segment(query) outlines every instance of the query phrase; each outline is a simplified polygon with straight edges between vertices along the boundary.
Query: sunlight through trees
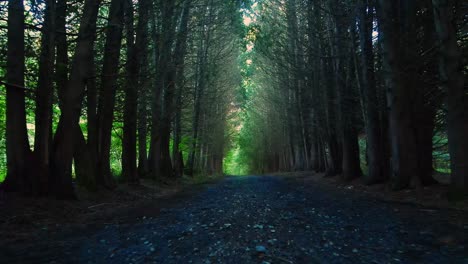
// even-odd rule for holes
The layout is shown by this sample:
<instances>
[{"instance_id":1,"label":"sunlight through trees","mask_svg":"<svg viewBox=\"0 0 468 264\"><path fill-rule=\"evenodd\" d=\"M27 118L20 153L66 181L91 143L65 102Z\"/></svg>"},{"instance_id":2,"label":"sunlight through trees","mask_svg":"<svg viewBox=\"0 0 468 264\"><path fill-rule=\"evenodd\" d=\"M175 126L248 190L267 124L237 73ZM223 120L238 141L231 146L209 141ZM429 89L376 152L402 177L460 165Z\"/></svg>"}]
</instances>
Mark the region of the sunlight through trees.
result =
<instances>
[{"instance_id":1,"label":"sunlight through trees","mask_svg":"<svg viewBox=\"0 0 468 264\"><path fill-rule=\"evenodd\" d=\"M468 189L467 93L465 82L467 40L462 30L466 26L465 7L457 1L309 0L97 0L75 1L54 0L34 1L0 1L0 135L0 178L3 190L27 194L74 198L74 185L79 184L90 190L113 189L120 182L136 184L143 178L161 181L195 176L260 173L284 171L313 171L348 181L361 177L366 184L389 183L393 189L420 188L440 182L450 182L454 196L464 196Z\"/></svg>"}]
</instances>

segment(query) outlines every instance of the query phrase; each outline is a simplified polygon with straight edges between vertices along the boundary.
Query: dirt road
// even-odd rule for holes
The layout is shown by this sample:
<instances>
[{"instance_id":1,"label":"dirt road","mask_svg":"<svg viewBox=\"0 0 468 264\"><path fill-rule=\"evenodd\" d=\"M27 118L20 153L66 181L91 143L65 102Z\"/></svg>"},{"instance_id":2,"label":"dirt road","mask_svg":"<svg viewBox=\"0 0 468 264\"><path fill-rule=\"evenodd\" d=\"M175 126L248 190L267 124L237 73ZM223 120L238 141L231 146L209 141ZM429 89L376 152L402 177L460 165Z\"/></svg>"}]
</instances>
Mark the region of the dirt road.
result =
<instances>
[{"instance_id":1,"label":"dirt road","mask_svg":"<svg viewBox=\"0 0 468 264\"><path fill-rule=\"evenodd\" d=\"M172 201L153 201L158 204L157 209L149 204L122 213L106 223L89 225L79 228L66 228L49 237L45 230L38 230L37 239L0 248L0 263L237 263L442 263L468 263L468 223L454 224L447 220L447 215L454 215L458 212L424 208L410 205L384 202L360 195L315 185L305 185L298 181L279 177L249 176L245 177L229 177L189 195L174 197Z\"/></svg>"}]
</instances>

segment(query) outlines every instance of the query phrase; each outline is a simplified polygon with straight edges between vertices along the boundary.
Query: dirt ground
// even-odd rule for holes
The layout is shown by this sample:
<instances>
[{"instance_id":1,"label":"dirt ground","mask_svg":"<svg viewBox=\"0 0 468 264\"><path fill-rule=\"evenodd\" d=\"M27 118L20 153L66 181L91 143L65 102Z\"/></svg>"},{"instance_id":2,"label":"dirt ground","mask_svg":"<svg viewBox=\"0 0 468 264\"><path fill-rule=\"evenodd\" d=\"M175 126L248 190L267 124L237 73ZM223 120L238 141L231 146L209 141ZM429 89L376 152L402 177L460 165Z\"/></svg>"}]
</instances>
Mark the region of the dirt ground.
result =
<instances>
[{"instance_id":1,"label":"dirt ground","mask_svg":"<svg viewBox=\"0 0 468 264\"><path fill-rule=\"evenodd\" d=\"M290 178L294 178L307 184L322 184L349 192L353 192L372 197L384 201L420 205L426 207L441 208L447 208L468 211L468 200L456 201L450 201L447 197L448 190L449 192L447 175L441 174L434 175L434 178L442 184L440 184L424 187L418 190L414 189L410 189L398 191L392 191L388 183L380 184L366 185L361 177L349 182L344 182L339 176L333 177L324 177L325 174L308 172L293 172L291 173L278 173L277 175Z\"/></svg>"},{"instance_id":2,"label":"dirt ground","mask_svg":"<svg viewBox=\"0 0 468 264\"><path fill-rule=\"evenodd\" d=\"M121 186L116 192L100 193L99 197L82 196L79 202L66 202L8 197L0 205L1 218L0 227L0 260L5 263L264 263L468 263L468 212L450 206L442 208L442 204L428 206L419 204L417 199L409 200L412 194L406 192L389 199L381 199L382 192L378 186L364 187L357 183L340 185L336 179L323 179L321 175L306 173L296 173L280 176L258 176L228 177L222 180L200 185L175 185L162 188L150 183L145 183L141 186Z\"/></svg>"},{"instance_id":3,"label":"dirt ground","mask_svg":"<svg viewBox=\"0 0 468 264\"><path fill-rule=\"evenodd\" d=\"M182 182L172 182L164 184L146 180L142 180L140 185L128 185L122 184L112 191L103 189L96 192L89 192L78 186L76 188L78 199L77 201L63 201L50 198L24 197L14 194L8 194L4 193L0 195L0 232L1 236L0 244L8 244L17 242L26 241L38 230L48 231L46 233L54 233L62 229L63 226L77 226L99 224L111 221L114 214L128 210L137 207L141 204L154 201L166 197L171 197L188 187Z\"/></svg>"}]
</instances>

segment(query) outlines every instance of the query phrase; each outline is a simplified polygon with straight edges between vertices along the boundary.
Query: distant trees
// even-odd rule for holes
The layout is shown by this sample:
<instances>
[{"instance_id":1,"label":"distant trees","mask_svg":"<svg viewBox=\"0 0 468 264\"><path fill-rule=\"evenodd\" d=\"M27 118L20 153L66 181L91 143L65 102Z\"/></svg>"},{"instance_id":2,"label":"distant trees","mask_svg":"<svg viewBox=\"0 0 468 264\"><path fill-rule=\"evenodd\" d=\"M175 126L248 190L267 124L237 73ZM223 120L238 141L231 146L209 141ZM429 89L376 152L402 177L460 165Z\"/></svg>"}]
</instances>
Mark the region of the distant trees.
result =
<instances>
[{"instance_id":1,"label":"distant trees","mask_svg":"<svg viewBox=\"0 0 468 264\"><path fill-rule=\"evenodd\" d=\"M48 0L40 2L11 0L0 3L0 81L6 92L6 100L0 100L2 139L7 159L7 174L1 189L28 194L74 198L74 183L80 184L89 189L114 188L117 180L137 184L140 178L164 179L199 174L222 174L225 156L234 157L251 172L313 170L348 180L363 176L366 183L371 184L389 181L394 190L433 184L433 150L447 144L450 155L452 191L458 196L468 193L468 126L466 76L466 37L460 29L466 25L460 1L440 0L302 0L268 0L260 1L222 0L90 0L80 1ZM251 18L251 25L242 26L242 14Z\"/></svg>"},{"instance_id":2,"label":"distant trees","mask_svg":"<svg viewBox=\"0 0 468 264\"><path fill-rule=\"evenodd\" d=\"M256 46L251 56L257 64L254 77L258 86L256 94L251 97L250 110L253 116L248 116L241 138L246 149L243 153L251 159L250 170L259 172L311 169L322 172L329 176L340 174L346 181L361 176L361 167L365 167L364 178L368 184L383 182L390 178L393 189L398 189L433 184L433 138L435 131L447 129L436 119L447 110L447 127L452 169L452 184L457 191L466 190L467 173L463 171L466 158L457 160L468 153L464 138L457 137L466 132L466 88L464 84L464 62L460 45L467 42L459 31L463 23L456 1L412 1L334 0L282 1L271 0L258 3L255 11L257 22L251 28L257 36L251 41ZM448 101L441 100L445 95Z\"/></svg>"},{"instance_id":3,"label":"distant trees","mask_svg":"<svg viewBox=\"0 0 468 264\"><path fill-rule=\"evenodd\" d=\"M115 187L115 150L121 150L122 181L137 183L140 177L162 178L181 177L184 164L191 152L190 173L221 173L224 153L225 125L222 121L231 106L231 97L216 99L220 94L227 95L233 91L239 80L234 70L232 74L222 74L233 69L240 46L236 35L242 25L238 13L241 1L203 0L192 1L184 0L170 1L88 0L81 2L68 2L60 0L48 0L39 6L33 1L8 1L8 10L0 8L1 16L7 19L7 29L1 37L7 40L7 56L0 58L5 63L6 109L6 137L8 164L8 172L1 189L33 195L49 195L64 199L74 198L74 180L90 190ZM30 99L25 92L31 92L35 109L25 105ZM39 45L30 42L28 36L37 37ZM193 124L197 124L195 139L192 130ZM36 118L34 127L28 117ZM30 148L29 140L34 143L34 152ZM216 125L206 123L216 120ZM26 84L25 77L32 81ZM37 80L31 77L39 75Z\"/></svg>"}]
</instances>

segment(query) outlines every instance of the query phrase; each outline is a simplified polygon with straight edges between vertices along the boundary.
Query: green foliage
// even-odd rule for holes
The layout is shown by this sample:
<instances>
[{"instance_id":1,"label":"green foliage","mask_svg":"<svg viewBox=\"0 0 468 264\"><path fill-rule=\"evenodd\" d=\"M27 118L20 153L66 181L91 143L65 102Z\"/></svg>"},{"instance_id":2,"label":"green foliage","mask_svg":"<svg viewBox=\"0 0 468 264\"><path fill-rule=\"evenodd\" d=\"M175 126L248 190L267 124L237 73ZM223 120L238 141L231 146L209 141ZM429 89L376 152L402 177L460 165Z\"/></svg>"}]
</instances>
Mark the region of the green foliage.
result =
<instances>
[{"instance_id":1,"label":"green foliage","mask_svg":"<svg viewBox=\"0 0 468 264\"><path fill-rule=\"evenodd\" d=\"M245 175L249 173L249 169L247 165L243 161L241 154L242 154L240 146L236 146L236 147L230 149L226 155L224 159L223 166L224 166L223 170L226 174L231 175Z\"/></svg>"},{"instance_id":2,"label":"green foliage","mask_svg":"<svg viewBox=\"0 0 468 264\"><path fill-rule=\"evenodd\" d=\"M114 122L114 127L112 131L112 136L110 154L110 162L112 175L118 179L121 176L122 168L121 158L122 152L123 122Z\"/></svg>"},{"instance_id":3,"label":"green foliage","mask_svg":"<svg viewBox=\"0 0 468 264\"><path fill-rule=\"evenodd\" d=\"M187 162L190 149L192 145L193 140L192 137L186 135L182 135L181 140L181 141L179 144L179 149L182 153L184 164ZM172 152L173 140L171 140L171 154Z\"/></svg>"},{"instance_id":4,"label":"green foliage","mask_svg":"<svg viewBox=\"0 0 468 264\"><path fill-rule=\"evenodd\" d=\"M450 164L450 156L448 152L448 139L446 134L444 133L437 133L433 138L434 147L433 156L433 161L434 169L439 172L446 173L451 173Z\"/></svg>"},{"instance_id":5,"label":"green foliage","mask_svg":"<svg viewBox=\"0 0 468 264\"><path fill-rule=\"evenodd\" d=\"M230 117L230 128L229 133L233 134L232 141L225 156L223 164L223 169L226 174L233 175L242 175L257 172L255 165L257 160L256 157L259 151L265 150L256 135L260 132L259 126L265 123L255 114L260 106L258 99L258 86L253 78L257 70L255 62L255 53L254 49L258 31L254 22L256 18L255 11L252 7L253 1L249 3L245 3L243 10L243 14L244 18L249 18L252 23L244 25L244 33L243 40L244 50L238 58L239 69L241 74L242 80L241 84L236 91L236 101L239 108L238 111L234 112L235 117Z\"/></svg>"}]
</instances>

